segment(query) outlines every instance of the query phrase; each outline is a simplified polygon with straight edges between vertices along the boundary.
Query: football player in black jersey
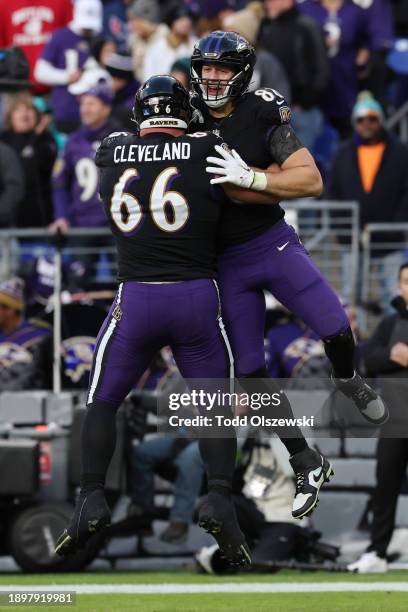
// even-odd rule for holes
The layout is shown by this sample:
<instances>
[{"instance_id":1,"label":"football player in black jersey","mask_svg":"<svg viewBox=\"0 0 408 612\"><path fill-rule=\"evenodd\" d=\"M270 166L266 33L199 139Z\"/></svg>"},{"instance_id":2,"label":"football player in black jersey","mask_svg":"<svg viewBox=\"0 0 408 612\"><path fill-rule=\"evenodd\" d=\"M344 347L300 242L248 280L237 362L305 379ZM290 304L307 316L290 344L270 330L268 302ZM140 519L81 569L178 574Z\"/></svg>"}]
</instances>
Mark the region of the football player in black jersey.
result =
<instances>
[{"instance_id":1,"label":"football player in black jersey","mask_svg":"<svg viewBox=\"0 0 408 612\"><path fill-rule=\"evenodd\" d=\"M290 110L284 98L275 90L268 88L248 92L255 61L255 49L241 36L232 32L215 31L202 38L196 45L192 56L191 79L195 93L193 102L201 113L201 121L194 129L216 131L235 151L225 151L216 146L217 156L209 156L207 171L214 177L211 183L235 185L235 198L248 203L236 206L231 202L224 206L221 221L221 253L218 259L219 284L224 318L232 348L237 376L249 379L266 377L264 352L265 290L269 290L286 307L300 318L321 337L333 368L333 382L344 394L352 399L364 417L372 423L381 424L388 418L388 411L381 399L354 370L354 341L347 317L335 293L300 242L295 230L284 221L284 212L278 203L282 199L320 195L323 186L320 174L310 153L299 141L289 123ZM292 513L298 519L312 512L317 502L320 488L331 476L332 470L329 462L309 447L298 428L293 439L280 436L291 456L290 460L298 479ZM290 414L291 410L286 399L286 411Z\"/></svg>"},{"instance_id":2,"label":"football player in black jersey","mask_svg":"<svg viewBox=\"0 0 408 612\"><path fill-rule=\"evenodd\" d=\"M170 346L182 376L187 379L224 379L227 384L230 373L229 349L221 318L217 286L215 282L216 264L216 232L220 209L218 198L224 196L219 187L213 187L205 170L205 160L217 142L222 146L222 140L213 134L185 134L193 114L188 93L175 78L167 76L151 77L139 90L135 98L134 115L140 134L115 133L104 139L96 155L96 163L100 169L100 194L117 247L120 284L114 302L97 338L89 386L86 415L82 432L82 464L80 493L72 519L57 542L56 552L61 555L69 554L85 544L94 532L102 530L110 523L110 512L104 496L105 477L115 446L115 416L118 408L161 347ZM200 438L200 449L207 474L209 494L200 510L199 524L216 538L221 550L232 564L245 565L250 562L250 554L237 521L231 495L231 485L237 445L233 426L224 428L225 438Z\"/></svg>"}]
</instances>

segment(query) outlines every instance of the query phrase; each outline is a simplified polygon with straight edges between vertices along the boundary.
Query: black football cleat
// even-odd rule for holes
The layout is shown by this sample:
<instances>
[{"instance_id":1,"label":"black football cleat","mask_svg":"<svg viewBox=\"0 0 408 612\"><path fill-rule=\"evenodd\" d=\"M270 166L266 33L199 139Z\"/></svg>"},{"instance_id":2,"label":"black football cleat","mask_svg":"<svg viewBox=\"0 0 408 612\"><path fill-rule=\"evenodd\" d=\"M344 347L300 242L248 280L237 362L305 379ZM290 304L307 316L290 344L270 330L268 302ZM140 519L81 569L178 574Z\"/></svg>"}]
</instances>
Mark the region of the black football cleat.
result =
<instances>
[{"instance_id":1,"label":"black football cleat","mask_svg":"<svg viewBox=\"0 0 408 612\"><path fill-rule=\"evenodd\" d=\"M87 494L81 495L78 500L73 514L69 524L58 539L55 548L55 553L61 556L67 556L75 554L78 550L84 547L93 535L104 530L110 526L111 514L102 489L96 489Z\"/></svg>"},{"instance_id":2,"label":"black football cleat","mask_svg":"<svg viewBox=\"0 0 408 612\"><path fill-rule=\"evenodd\" d=\"M361 376L356 373L352 379L341 379L332 377L334 384L344 395L352 400L359 410L361 414L366 420L375 425L383 425L389 420L389 412L387 406L379 395L365 382Z\"/></svg>"},{"instance_id":3,"label":"black football cleat","mask_svg":"<svg viewBox=\"0 0 408 612\"><path fill-rule=\"evenodd\" d=\"M230 565L237 567L249 566L251 563L251 556L250 551L243 534L239 526L233 502L230 497L216 491L210 491L200 508L199 515L199 526L212 535L218 544L221 555L227 560Z\"/></svg>"},{"instance_id":4,"label":"black football cleat","mask_svg":"<svg viewBox=\"0 0 408 612\"><path fill-rule=\"evenodd\" d=\"M311 515L318 503L318 498L320 490L324 483L329 482L334 473L330 462L315 450L308 448L290 457L290 462L296 476L296 490L292 510L292 517L299 519Z\"/></svg>"}]
</instances>

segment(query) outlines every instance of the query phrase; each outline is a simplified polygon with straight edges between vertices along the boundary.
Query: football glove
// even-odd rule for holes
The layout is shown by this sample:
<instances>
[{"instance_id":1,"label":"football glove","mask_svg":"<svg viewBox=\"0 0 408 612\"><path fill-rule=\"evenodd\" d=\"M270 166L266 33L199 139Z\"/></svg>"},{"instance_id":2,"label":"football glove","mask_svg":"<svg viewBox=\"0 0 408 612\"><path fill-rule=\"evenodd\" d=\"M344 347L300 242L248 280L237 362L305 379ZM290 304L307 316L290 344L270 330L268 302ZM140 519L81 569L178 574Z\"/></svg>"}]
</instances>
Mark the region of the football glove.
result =
<instances>
[{"instance_id":1,"label":"football glove","mask_svg":"<svg viewBox=\"0 0 408 612\"><path fill-rule=\"evenodd\" d=\"M215 145L215 150L222 157L207 157L206 162L213 165L206 167L206 173L218 175L210 180L211 184L216 184L229 183L245 189L252 189L261 191L265 189L266 185L266 177L264 173L254 172L246 163L234 149L231 150L223 146Z\"/></svg>"}]
</instances>

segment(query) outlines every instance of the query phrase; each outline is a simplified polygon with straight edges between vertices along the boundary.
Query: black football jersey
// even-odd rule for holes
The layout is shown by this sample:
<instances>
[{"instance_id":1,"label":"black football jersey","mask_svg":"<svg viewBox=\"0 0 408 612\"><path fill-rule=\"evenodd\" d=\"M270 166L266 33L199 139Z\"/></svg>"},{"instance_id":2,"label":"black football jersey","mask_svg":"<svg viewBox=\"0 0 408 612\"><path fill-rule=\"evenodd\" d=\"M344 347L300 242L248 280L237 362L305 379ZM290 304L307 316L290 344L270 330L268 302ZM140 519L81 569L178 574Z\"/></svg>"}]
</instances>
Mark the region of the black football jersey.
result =
<instances>
[{"instance_id":1,"label":"black football jersey","mask_svg":"<svg viewBox=\"0 0 408 612\"><path fill-rule=\"evenodd\" d=\"M194 95L192 99L193 105L197 106L204 121L194 123L192 130L210 130L222 137L229 147L234 148L249 165L264 169L277 160L273 158L270 145L271 136L277 127L288 123L290 119L290 110L284 98L275 90L268 88L264 88L245 94L236 101L234 110L226 117L219 119L212 117L203 103ZM220 229L220 246L223 248L249 240L259 235L284 217L284 210L278 205L235 204L226 199L226 203L223 207Z\"/></svg>"},{"instance_id":2,"label":"black football jersey","mask_svg":"<svg viewBox=\"0 0 408 612\"><path fill-rule=\"evenodd\" d=\"M142 138L135 135L117 133L105 138L96 154L96 163L100 170L100 194L115 240L118 253L118 281L134 280L141 281L178 281L202 278L214 278L216 274L216 237L221 206L224 196L221 189L210 184L211 176L205 172L207 156L213 152L215 144L222 144L222 139L212 133L187 135L176 138L164 133L150 134Z\"/></svg>"}]
</instances>

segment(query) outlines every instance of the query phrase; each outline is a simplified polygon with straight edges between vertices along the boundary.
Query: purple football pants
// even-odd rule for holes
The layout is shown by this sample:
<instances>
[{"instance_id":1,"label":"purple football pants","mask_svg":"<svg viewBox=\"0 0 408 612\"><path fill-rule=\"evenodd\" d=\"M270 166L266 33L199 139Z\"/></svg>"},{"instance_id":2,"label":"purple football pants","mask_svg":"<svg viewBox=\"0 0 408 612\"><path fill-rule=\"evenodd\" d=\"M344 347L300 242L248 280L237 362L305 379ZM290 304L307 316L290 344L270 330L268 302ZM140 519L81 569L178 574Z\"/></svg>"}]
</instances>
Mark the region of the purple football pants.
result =
<instances>
[{"instance_id":1,"label":"purple football pants","mask_svg":"<svg viewBox=\"0 0 408 612\"><path fill-rule=\"evenodd\" d=\"M168 284L146 284L132 281L121 283L109 313L98 335L89 386L88 403L99 400L119 405L134 386L161 347L170 346L181 375L188 379L228 379L230 375L229 347L219 314L219 298L215 282L209 278Z\"/></svg>"},{"instance_id":2,"label":"purple football pants","mask_svg":"<svg viewBox=\"0 0 408 612\"><path fill-rule=\"evenodd\" d=\"M297 316L309 327L322 338L334 336L348 328L349 322L336 294L302 245L294 229L282 220L260 236L250 241L228 248L219 258L218 263L222 313L234 357L235 375L245 376L265 367L264 347L265 303L264 290L270 291L280 303Z\"/></svg>"}]
</instances>

